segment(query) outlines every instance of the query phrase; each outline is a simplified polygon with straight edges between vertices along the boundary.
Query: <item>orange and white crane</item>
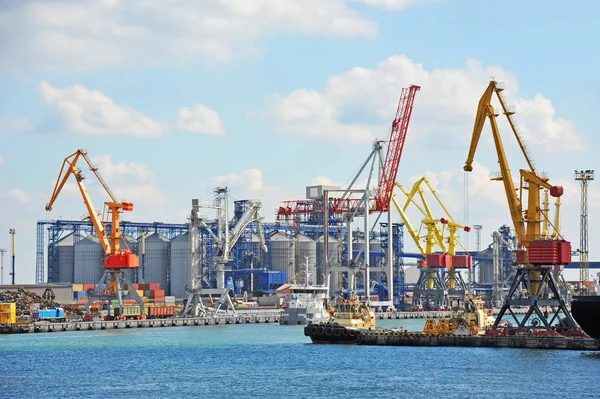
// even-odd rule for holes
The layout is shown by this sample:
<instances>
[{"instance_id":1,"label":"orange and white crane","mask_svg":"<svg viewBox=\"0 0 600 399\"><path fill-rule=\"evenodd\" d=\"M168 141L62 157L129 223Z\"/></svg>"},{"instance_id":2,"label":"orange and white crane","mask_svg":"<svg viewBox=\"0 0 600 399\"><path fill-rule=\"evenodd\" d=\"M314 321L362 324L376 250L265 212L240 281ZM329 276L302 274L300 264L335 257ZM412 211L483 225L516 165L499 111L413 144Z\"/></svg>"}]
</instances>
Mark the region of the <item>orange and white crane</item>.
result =
<instances>
[{"instance_id":1,"label":"orange and white crane","mask_svg":"<svg viewBox=\"0 0 600 399\"><path fill-rule=\"evenodd\" d=\"M64 159L63 163L50 200L45 207L46 211L51 211L56 200L71 175L74 177L88 212L88 217L93 225L100 243L104 250L106 256L103 260L104 274L93 291L88 293L88 300L86 304L86 315L89 315L89 308L94 300L108 300L116 298L119 302L120 315L123 310L123 297L129 297L137 301L140 306L140 314L144 315L144 306L143 302L124 272L139 267L139 257L130 251L125 242L125 248L121 247L122 237L120 226L120 213L133 210L133 203L118 201L98 172L98 168L92 164L84 150L79 149ZM89 194L83 183L85 177L82 170L78 168L77 162L82 158L93 173L110 199L104 203L103 218L97 213ZM124 296L123 283L128 285L128 294ZM106 231L110 220L110 236Z\"/></svg>"}]
</instances>

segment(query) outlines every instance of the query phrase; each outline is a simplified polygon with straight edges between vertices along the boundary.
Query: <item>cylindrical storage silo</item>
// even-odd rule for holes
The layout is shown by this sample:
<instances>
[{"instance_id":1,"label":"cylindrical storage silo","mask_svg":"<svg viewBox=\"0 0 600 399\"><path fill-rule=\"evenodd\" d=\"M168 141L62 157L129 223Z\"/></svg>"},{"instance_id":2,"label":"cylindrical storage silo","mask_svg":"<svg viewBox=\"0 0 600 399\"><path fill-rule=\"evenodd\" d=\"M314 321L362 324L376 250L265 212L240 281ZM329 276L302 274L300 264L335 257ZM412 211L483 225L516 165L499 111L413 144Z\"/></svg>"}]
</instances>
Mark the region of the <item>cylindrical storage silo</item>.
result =
<instances>
[{"instance_id":1,"label":"cylindrical storage silo","mask_svg":"<svg viewBox=\"0 0 600 399\"><path fill-rule=\"evenodd\" d=\"M263 248L258 235L256 234L252 234L251 243L252 259L254 268L261 268L264 263L264 258L263 254L264 254Z\"/></svg>"},{"instance_id":2,"label":"cylindrical storage silo","mask_svg":"<svg viewBox=\"0 0 600 399\"><path fill-rule=\"evenodd\" d=\"M384 266L385 255L385 251L381 245L381 240L377 238L370 239L369 252L370 250L369 259L370 259L369 264L370 267L379 267ZM381 272L370 272L370 279L381 283Z\"/></svg>"},{"instance_id":3,"label":"cylindrical storage silo","mask_svg":"<svg viewBox=\"0 0 600 399\"><path fill-rule=\"evenodd\" d=\"M161 290L168 290L167 274L167 270L169 262L169 240L163 236L157 233L153 233L145 236L145 255L142 254L142 236L138 240L138 245L140 260L140 269L138 278L141 282L142 276L145 283L159 283ZM142 257L144 257L143 266L142 265Z\"/></svg>"},{"instance_id":4,"label":"cylindrical storage silo","mask_svg":"<svg viewBox=\"0 0 600 399\"><path fill-rule=\"evenodd\" d=\"M178 299L187 298L188 295L185 290L186 286L191 289L191 254L189 236L187 232L174 238L170 243L170 262L171 266L170 283L169 291L171 296L174 296Z\"/></svg>"},{"instance_id":5,"label":"cylindrical storage silo","mask_svg":"<svg viewBox=\"0 0 600 399\"><path fill-rule=\"evenodd\" d=\"M479 276L478 282L484 284L492 284L494 280L494 274L493 261L485 260L480 262L478 266L479 272Z\"/></svg>"},{"instance_id":6,"label":"cylindrical storage silo","mask_svg":"<svg viewBox=\"0 0 600 399\"><path fill-rule=\"evenodd\" d=\"M286 272L286 278L287 282L293 282L295 275L295 247L293 239L292 241L285 233L277 232L269 238L268 243L269 256L271 265L271 270L276 271L281 271Z\"/></svg>"},{"instance_id":7,"label":"cylindrical storage silo","mask_svg":"<svg viewBox=\"0 0 600 399\"><path fill-rule=\"evenodd\" d=\"M296 272L299 277L296 281L301 284L315 285L317 276L316 273L316 242L306 235L298 234L295 238L295 244L296 246L295 251L296 257L295 261L296 267ZM308 269L308 278L307 275L307 267Z\"/></svg>"},{"instance_id":8,"label":"cylindrical storage silo","mask_svg":"<svg viewBox=\"0 0 600 399\"><path fill-rule=\"evenodd\" d=\"M78 284L97 284L102 276L104 271L103 264L103 259L105 255L105 252L97 236L88 236L74 244L74 279L73 283Z\"/></svg>"},{"instance_id":9,"label":"cylindrical storage silo","mask_svg":"<svg viewBox=\"0 0 600 399\"><path fill-rule=\"evenodd\" d=\"M72 233L59 240L57 244L58 272L58 282L72 283L74 278L73 279L74 267L74 250L73 245L74 237Z\"/></svg>"},{"instance_id":10,"label":"cylindrical storage silo","mask_svg":"<svg viewBox=\"0 0 600 399\"><path fill-rule=\"evenodd\" d=\"M324 284L326 280L325 260L326 261L324 254L324 234L317 239L316 245L317 251L316 256L317 284ZM341 263L340 254L341 254L338 250L338 246L339 242L336 238L329 235L328 241L329 263L331 267L339 266Z\"/></svg>"}]
</instances>

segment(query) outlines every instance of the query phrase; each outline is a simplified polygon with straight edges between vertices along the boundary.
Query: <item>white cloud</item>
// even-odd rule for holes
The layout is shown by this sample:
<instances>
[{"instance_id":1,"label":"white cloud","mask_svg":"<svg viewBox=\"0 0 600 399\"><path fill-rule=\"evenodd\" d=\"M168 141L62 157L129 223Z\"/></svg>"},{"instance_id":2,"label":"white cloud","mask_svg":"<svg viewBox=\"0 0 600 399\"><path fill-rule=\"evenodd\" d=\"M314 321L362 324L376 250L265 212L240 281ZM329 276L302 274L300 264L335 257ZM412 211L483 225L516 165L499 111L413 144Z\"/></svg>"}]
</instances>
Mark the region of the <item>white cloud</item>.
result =
<instances>
[{"instance_id":1,"label":"white cloud","mask_svg":"<svg viewBox=\"0 0 600 399\"><path fill-rule=\"evenodd\" d=\"M33 129L34 123L27 118L19 117L6 116L0 115L0 132L9 132L27 131Z\"/></svg>"},{"instance_id":2,"label":"white cloud","mask_svg":"<svg viewBox=\"0 0 600 399\"><path fill-rule=\"evenodd\" d=\"M516 118L520 123L521 132L529 145L539 147L549 153L581 149L584 143L570 121L556 117L552 102L539 93L533 99L519 98L517 80L512 74L496 66L484 66L474 60L469 60L463 69L428 69L404 55L394 55L377 64L375 68L356 67L343 74L332 76L328 79L322 92L304 89L298 89L286 95L275 95L267 101L273 128L278 131L356 142L370 141L377 137L386 137L397 106L398 98L403 88L413 84L421 85L421 90L417 93L411 125L413 140L428 146L435 140L457 141L466 143L469 139L477 104L491 77L507 82L504 96L508 102L516 105Z\"/></svg>"},{"instance_id":3,"label":"white cloud","mask_svg":"<svg viewBox=\"0 0 600 399\"><path fill-rule=\"evenodd\" d=\"M341 114L341 109L337 108L335 103L316 91L300 89L293 92L286 96L274 96L268 100L271 113L275 118L274 129L288 132L317 137L327 137L340 140L345 139L357 142L372 140L370 126L359 124L344 124L339 121Z\"/></svg>"},{"instance_id":4,"label":"white cloud","mask_svg":"<svg viewBox=\"0 0 600 399\"><path fill-rule=\"evenodd\" d=\"M180 65L202 56L212 61L224 61L257 54L259 39L277 34L340 37L375 37L379 31L376 23L363 17L343 0L304 0L300 1L278 0L171 0L167 1L139 0L134 2L110 0L92 0L72 2L50 0L42 2L17 2L0 12L0 46L3 50L0 67L16 70L24 66L76 70L110 67L149 65L155 66Z\"/></svg>"},{"instance_id":5,"label":"white cloud","mask_svg":"<svg viewBox=\"0 0 600 399\"><path fill-rule=\"evenodd\" d=\"M222 122L217 112L201 104L196 104L192 109L185 107L179 108L178 118L176 122L176 127L182 130L195 133L213 135L222 135L226 133L222 125Z\"/></svg>"},{"instance_id":6,"label":"white cloud","mask_svg":"<svg viewBox=\"0 0 600 399\"><path fill-rule=\"evenodd\" d=\"M122 184L134 182L153 182L155 179L154 173L148 169L146 165L133 162L114 162L110 155L104 154L105 155L92 156L91 160L96 167L97 165L100 175L109 183L118 184Z\"/></svg>"},{"instance_id":7,"label":"white cloud","mask_svg":"<svg viewBox=\"0 0 600 399\"><path fill-rule=\"evenodd\" d=\"M241 173L233 173L213 177L212 182L215 185L228 187L231 193L230 198L241 199L260 199L262 202L262 210L261 215L264 216L266 221L272 221L281 201L286 200L294 200L304 197L303 188L297 188L293 190L278 186L265 184L263 174L261 170L255 168L242 171Z\"/></svg>"},{"instance_id":8,"label":"white cloud","mask_svg":"<svg viewBox=\"0 0 600 399\"><path fill-rule=\"evenodd\" d=\"M350 2L355 2L362 3L373 6L378 6L393 10L398 10L406 8L410 6L422 3L427 3L440 2L444 0L346 0Z\"/></svg>"},{"instance_id":9,"label":"white cloud","mask_svg":"<svg viewBox=\"0 0 600 399\"><path fill-rule=\"evenodd\" d=\"M29 196L23 190L14 188L8 190L8 195L13 199L22 204L27 204L30 200Z\"/></svg>"},{"instance_id":10,"label":"white cloud","mask_svg":"<svg viewBox=\"0 0 600 399\"><path fill-rule=\"evenodd\" d=\"M80 85L76 85L61 89L54 88L46 82L40 82L39 89L42 99L46 105L50 107L60 121L69 132L79 134L91 136L122 135L129 135L139 137L151 137L160 136L164 131L164 127L160 123L129 107L117 104L110 98L99 91L91 90Z\"/></svg>"}]
</instances>

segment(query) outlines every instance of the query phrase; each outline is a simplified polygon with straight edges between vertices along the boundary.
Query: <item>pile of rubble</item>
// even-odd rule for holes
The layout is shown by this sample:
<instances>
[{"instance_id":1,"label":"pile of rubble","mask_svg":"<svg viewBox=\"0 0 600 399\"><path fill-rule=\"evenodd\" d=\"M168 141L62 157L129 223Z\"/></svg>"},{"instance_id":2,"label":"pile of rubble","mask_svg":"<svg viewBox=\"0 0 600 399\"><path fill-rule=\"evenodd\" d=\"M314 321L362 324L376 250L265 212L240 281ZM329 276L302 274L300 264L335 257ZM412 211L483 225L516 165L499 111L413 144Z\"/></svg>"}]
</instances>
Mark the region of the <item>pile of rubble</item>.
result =
<instances>
[{"instance_id":1,"label":"pile of rubble","mask_svg":"<svg viewBox=\"0 0 600 399\"><path fill-rule=\"evenodd\" d=\"M18 291L10 291L0 292L0 303L15 302L16 304L16 316L30 315L31 304L38 304L40 309L60 307L64 308L66 316L73 315L80 315L84 313L77 305L62 305L54 301L42 298L40 295L19 287Z\"/></svg>"}]
</instances>

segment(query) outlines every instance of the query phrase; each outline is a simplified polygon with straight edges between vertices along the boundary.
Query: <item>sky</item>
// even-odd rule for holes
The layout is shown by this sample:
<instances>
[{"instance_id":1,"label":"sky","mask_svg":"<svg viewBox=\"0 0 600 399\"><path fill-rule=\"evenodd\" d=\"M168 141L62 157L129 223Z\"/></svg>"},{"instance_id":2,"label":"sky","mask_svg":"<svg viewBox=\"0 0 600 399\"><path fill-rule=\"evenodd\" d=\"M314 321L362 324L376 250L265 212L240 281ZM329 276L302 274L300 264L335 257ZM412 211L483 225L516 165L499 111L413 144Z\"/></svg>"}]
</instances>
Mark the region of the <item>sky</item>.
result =
<instances>
[{"instance_id":1,"label":"sky","mask_svg":"<svg viewBox=\"0 0 600 399\"><path fill-rule=\"evenodd\" d=\"M116 196L136 204L127 220L185 223L193 198L208 199L216 186L228 186L232 199L262 199L264 221L273 221L281 200L303 199L308 184L347 184L370 153L374 139L387 139L402 87L420 85L397 179L404 186L426 175L457 222L482 225L482 246L491 244L491 233L503 224L512 225L502 184L488 179L499 168L489 126L484 129L472 172L466 177L462 169L468 152L478 100L492 78L505 84L504 96L515 108L520 131L539 171L548 172L552 184L564 186L561 220L563 236L579 249L580 188L573 177L574 169L596 169L599 139L595 117L600 101L597 42L600 19L600 2L504 1L501 6L475 0L236 0L80 0L4 0L0 6L0 246L6 248L4 280L8 281L11 227L16 229L16 282L34 282L36 220L84 218L86 210L72 180L58 197L52 212L44 211L65 156L84 148ZM589 183L589 242L600 240L600 190L596 182ZM513 176L527 166L506 123L499 124ZM89 172L85 183L98 210L107 198ZM475 238L471 232L462 241L474 250ZM590 260L600 260L600 252L591 244ZM407 239L407 251L416 248ZM575 269L566 277L578 278Z\"/></svg>"}]
</instances>

